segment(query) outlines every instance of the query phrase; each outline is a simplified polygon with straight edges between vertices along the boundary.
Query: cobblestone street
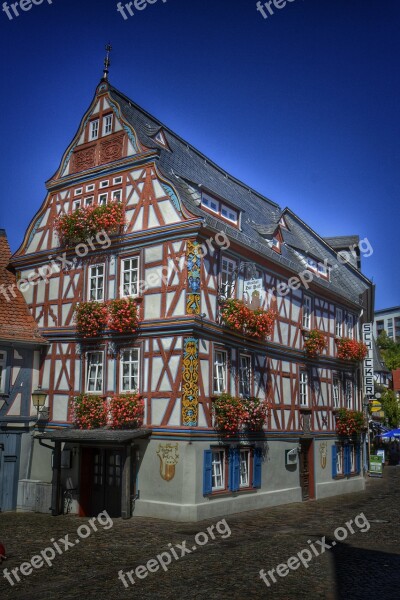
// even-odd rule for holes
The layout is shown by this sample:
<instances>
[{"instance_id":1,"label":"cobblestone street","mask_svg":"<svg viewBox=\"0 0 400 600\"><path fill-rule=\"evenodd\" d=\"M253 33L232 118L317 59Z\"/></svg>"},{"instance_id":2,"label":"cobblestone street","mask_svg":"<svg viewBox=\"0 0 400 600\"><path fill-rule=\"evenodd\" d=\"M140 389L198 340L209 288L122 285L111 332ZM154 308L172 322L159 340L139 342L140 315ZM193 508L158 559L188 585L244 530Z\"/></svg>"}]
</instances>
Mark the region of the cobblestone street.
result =
<instances>
[{"instance_id":1,"label":"cobblestone street","mask_svg":"<svg viewBox=\"0 0 400 600\"><path fill-rule=\"evenodd\" d=\"M98 530L54 558L53 567L45 565L26 576L20 575L21 581L13 586L2 576L0 583L0 599L78 600L94 598L122 599L126 598L180 600L191 598L201 600L215 599L274 598L289 600L301 598L360 598L394 599L400 587L399 512L400 467L385 467L384 479L367 479L367 491L319 501L278 507L233 515L225 517L232 534L224 539L216 530L214 539L182 557L171 562L166 571L149 572L143 580L134 576L134 584L126 588L118 577L119 570L129 571L153 558L186 540L188 549L193 548L195 535L218 523L222 518L191 524L182 524L152 519L138 518L127 521L115 518L113 526L107 529L98 524ZM88 521L71 516L54 518L46 515L5 513L0 516L0 539L6 546L9 558L1 567L11 571L40 552L68 534L71 541L76 542L78 527ZM259 570L270 571L312 544L321 552L322 545L316 542L326 536L326 543L331 544L335 530L362 512L370 524L370 529L363 532L353 524L355 534L349 534L343 542L337 541L333 548L311 559L306 568L302 565L285 576L275 575L277 581L269 587L260 579Z\"/></svg>"}]
</instances>

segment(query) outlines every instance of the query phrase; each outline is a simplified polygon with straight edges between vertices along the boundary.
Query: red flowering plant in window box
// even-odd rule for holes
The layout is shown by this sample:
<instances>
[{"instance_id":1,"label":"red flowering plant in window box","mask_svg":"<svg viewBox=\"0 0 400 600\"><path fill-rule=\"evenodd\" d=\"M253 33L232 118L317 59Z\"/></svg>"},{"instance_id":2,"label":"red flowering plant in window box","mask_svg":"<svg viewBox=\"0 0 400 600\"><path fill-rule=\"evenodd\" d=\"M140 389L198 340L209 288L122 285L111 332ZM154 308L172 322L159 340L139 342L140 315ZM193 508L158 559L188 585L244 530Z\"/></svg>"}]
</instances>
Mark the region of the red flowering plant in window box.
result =
<instances>
[{"instance_id":1,"label":"red flowering plant in window box","mask_svg":"<svg viewBox=\"0 0 400 600\"><path fill-rule=\"evenodd\" d=\"M338 411L336 418L336 432L341 436L352 436L360 434L365 428L365 419L363 413L359 411L354 411L343 408Z\"/></svg>"},{"instance_id":2,"label":"red flowering plant in window box","mask_svg":"<svg viewBox=\"0 0 400 600\"><path fill-rule=\"evenodd\" d=\"M73 418L75 426L79 429L94 429L104 427L107 425L108 415L107 405L102 397L97 395L81 394L73 399Z\"/></svg>"},{"instance_id":3,"label":"red flowering plant in window box","mask_svg":"<svg viewBox=\"0 0 400 600\"><path fill-rule=\"evenodd\" d=\"M67 246L78 244L94 236L98 233L104 231L110 235L118 233L125 223L125 211L123 205L118 202L113 202L103 205L92 205L74 210L71 214L67 213L63 213L58 216L55 222L55 229L60 239L61 243Z\"/></svg>"},{"instance_id":4,"label":"red flowering plant in window box","mask_svg":"<svg viewBox=\"0 0 400 600\"><path fill-rule=\"evenodd\" d=\"M118 333L135 333L138 327L138 307L136 302L131 298L123 298L110 301L108 305L109 316L108 325L111 330Z\"/></svg>"},{"instance_id":5,"label":"red flowering plant in window box","mask_svg":"<svg viewBox=\"0 0 400 600\"><path fill-rule=\"evenodd\" d=\"M327 346L327 342L325 336L321 331L315 329L309 331L307 339L304 342L304 348L308 356L312 358L315 358L322 353Z\"/></svg>"},{"instance_id":6,"label":"red flowering plant in window box","mask_svg":"<svg viewBox=\"0 0 400 600\"><path fill-rule=\"evenodd\" d=\"M340 359L348 360L361 361L367 356L368 351L367 347L363 342L348 338L340 338L336 340L337 344L337 354Z\"/></svg>"},{"instance_id":7,"label":"red flowering plant in window box","mask_svg":"<svg viewBox=\"0 0 400 600\"><path fill-rule=\"evenodd\" d=\"M257 339L263 339L271 335L273 331L273 325L277 314L271 310L257 309L253 311L242 301L234 299L226 299L221 308L221 318L224 324L236 331Z\"/></svg>"},{"instance_id":8,"label":"red flowering plant in window box","mask_svg":"<svg viewBox=\"0 0 400 600\"><path fill-rule=\"evenodd\" d=\"M215 397L213 404L213 413L215 421L215 428L228 437L238 431L244 415L244 410L242 400L225 393Z\"/></svg>"},{"instance_id":9,"label":"red flowering plant in window box","mask_svg":"<svg viewBox=\"0 0 400 600\"><path fill-rule=\"evenodd\" d=\"M139 428L143 425L144 411L144 398L138 392L123 394L112 397L109 408L111 417L111 428L116 429L122 429L126 428L133 429Z\"/></svg>"},{"instance_id":10,"label":"red flowering plant in window box","mask_svg":"<svg viewBox=\"0 0 400 600\"><path fill-rule=\"evenodd\" d=\"M262 430L266 422L268 414L268 406L267 402L256 397L250 397L242 400L243 411L242 416L241 423L244 428L251 431L258 431Z\"/></svg>"},{"instance_id":11,"label":"red flowering plant in window box","mask_svg":"<svg viewBox=\"0 0 400 600\"><path fill-rule=\"evenodd\" d=\"M107 324L108 320L108 312L106 304L95 301L89 301L87 302L81 302L76 305L74 311L74 317L78 334L85 338L90 338L98 336L103 331Z\"/></svg>"},{"instance_id":12,"label":"red flowering plant in window box","mask_svg":"<svg viewBox=\"0 0 400 600\"><path fill-rule=\"evenodd\" d=\"M233 435L241 429L253 431L261 431L267 419L268 409L267 403L255 397L243 398L234 397L226 393L214 397L213 406L213 413L215 421L215 428L228 437Z\"/></svg>"}]
</instances>

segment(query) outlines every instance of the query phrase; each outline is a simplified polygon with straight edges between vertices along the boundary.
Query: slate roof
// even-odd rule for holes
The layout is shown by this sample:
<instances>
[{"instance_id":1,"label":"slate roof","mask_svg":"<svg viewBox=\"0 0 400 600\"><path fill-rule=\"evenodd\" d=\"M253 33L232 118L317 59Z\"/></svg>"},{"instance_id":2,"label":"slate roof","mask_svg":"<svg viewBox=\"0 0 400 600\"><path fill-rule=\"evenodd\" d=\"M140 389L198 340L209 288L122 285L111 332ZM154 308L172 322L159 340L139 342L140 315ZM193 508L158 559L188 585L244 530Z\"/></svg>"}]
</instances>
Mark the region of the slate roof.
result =
<instances>
[{"instance_id":1,"label":"slate roof","mask_svg":"<svg viewBox=\"0 0 400 600\"><path fill-rule=\"evenodd\" d=\"M10 261L11 253L6 234L5 229L0 229L0 286L4 286L5 291L10 299L10 301L0 292L0 342L24 342L42 344L47 344L46 340L39 334L37 324L30 313L22 293L15 286L13 289L16 296L14 297L11 292L7 292L10 287L16 284L16 277L7 267Z\"/></svg>"},{"instance_id":2,"label":"slate roof","mask_svg":"<svg viewBox=\"0 0 400 600\"><path fill-rule=\"evenodd\" d=\"M322 261L327 260L332 269L330 282L315 276L314 282L342 297L358 304L361 294L373 284L351 264L343 265L339 262L334 247L324 240L289 209L282 210L278 205L232 176L156 119L115 88L109 85L110 95L120 106L123 117L134 129L143 145L151 149L157 149L159 154L158 166L162 174L173 182L186 208L193 214L202 218L209 227L216 231L224 231L228 237L296 273L300 273L306 269L295 250L308 253ZM223 222L201 208L201 195L202 189L216 195L241 211L241 226L240 230ZM269 240L277 226L283 214L289 229L281 228L284 241L281 247L281 254L276 253L271 247ZM157 143L153 138L161 128L164 133L169 149ZM344 245L357 243L358 236L342 236Z\"/></svg>"}]
</instances>

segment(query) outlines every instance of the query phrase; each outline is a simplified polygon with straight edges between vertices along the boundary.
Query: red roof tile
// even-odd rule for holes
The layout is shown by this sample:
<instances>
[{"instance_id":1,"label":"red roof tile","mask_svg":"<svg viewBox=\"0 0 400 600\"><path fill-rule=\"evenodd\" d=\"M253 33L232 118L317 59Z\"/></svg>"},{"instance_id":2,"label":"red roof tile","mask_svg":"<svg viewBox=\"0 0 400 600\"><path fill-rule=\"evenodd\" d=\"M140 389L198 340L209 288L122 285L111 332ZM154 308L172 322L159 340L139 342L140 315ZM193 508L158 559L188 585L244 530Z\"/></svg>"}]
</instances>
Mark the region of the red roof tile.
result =
<instances>
[{"instance_id":1,"label":"red roof tile","mask_svg":"<svg viewBox=\"0 0 400 600\"><path fill-rule=\"evenodd\" d=\"M7 269L11 255L10 249L5 231L0 229L0 341L10 341L35 342L41 344L47 341L39 334L38 325L30 313L25 300L22 294L16 286L16 277L11 271Z\"/></svg>"}]
</instances>

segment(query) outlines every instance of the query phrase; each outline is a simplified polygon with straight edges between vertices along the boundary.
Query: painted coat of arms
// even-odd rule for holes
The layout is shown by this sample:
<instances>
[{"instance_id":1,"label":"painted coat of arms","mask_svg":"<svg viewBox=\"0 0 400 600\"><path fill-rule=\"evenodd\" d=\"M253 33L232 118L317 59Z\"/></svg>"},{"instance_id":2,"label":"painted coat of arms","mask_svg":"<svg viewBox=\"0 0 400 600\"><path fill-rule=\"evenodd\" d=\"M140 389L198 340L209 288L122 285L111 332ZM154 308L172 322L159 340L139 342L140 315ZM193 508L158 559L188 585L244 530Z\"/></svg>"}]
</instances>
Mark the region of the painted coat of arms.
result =
<instances>
[{"instance_id":1,"label":"painted coat of arms","mask_svg":"<svg viewBox=\"0 0 400 600\"><path fill-rule=\"evenodd\" d=\"M178 450L178 443L175 444L167 443L165 444L159 444L157 452L160 460L160 474L162 478L166 481L172 480L175 474L175 467L178 462L179 457Z\"/></svg>"}]
</instances>

